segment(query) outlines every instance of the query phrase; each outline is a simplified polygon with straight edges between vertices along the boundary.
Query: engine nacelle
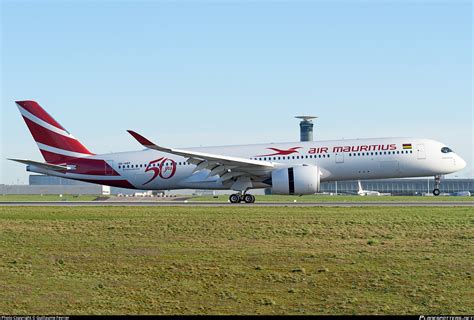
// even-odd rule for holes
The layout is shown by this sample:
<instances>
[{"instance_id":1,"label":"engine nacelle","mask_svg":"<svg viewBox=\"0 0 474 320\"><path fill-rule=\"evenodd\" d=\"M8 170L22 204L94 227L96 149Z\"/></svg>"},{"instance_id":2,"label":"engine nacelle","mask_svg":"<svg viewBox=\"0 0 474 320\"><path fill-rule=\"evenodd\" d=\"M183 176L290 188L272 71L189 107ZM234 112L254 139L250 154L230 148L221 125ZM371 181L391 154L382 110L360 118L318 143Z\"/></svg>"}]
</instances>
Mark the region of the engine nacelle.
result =
<instances>
[{"instance_id":1,"label":"engine nacelle","mask_svg":"<svg viewBox=\"0 0 474 320\"><path fill-rule=\"evenodd\" d=\"M293 194L304 195L313 194L320 191L320 169L316 166L298 166L294 167L279 169L272 172L272 194L279 194L284 195Z\"/></svg>"}]
</instances>

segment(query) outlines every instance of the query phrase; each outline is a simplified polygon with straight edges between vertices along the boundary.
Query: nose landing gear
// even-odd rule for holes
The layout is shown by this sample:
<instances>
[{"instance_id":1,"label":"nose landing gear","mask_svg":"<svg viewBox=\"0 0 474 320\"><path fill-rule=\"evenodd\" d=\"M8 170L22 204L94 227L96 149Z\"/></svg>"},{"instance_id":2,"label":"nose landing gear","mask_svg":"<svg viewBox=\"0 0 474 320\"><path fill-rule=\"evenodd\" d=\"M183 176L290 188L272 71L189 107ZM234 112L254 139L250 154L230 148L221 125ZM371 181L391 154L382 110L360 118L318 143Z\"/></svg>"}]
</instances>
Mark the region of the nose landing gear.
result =
<instances>
[{"instance_id":1,"label":"nose landing gear","mask_svg":"<svg viewBox=\"0 0 474 320\"><path fill-rule=\"evenodd\" d=\"M255 201L255 196L254 196L250 194L233 194L229 196L229 199L230 203L238 203L242 202L249 203L254 203Z\"/></svg>"},{"instance_id":2,"label":"nose landing gear","mask_svg":"<svg viewBox=\"0 0 474 320\"><path fill-rule=\"evenodd\" d=\"M440 175L436 175L434 178L434 188L433 192L432 192L434 196L438 196L440 195L440 191L439 186L440 188L441 177Z\"/></svg>"}]
</instances>

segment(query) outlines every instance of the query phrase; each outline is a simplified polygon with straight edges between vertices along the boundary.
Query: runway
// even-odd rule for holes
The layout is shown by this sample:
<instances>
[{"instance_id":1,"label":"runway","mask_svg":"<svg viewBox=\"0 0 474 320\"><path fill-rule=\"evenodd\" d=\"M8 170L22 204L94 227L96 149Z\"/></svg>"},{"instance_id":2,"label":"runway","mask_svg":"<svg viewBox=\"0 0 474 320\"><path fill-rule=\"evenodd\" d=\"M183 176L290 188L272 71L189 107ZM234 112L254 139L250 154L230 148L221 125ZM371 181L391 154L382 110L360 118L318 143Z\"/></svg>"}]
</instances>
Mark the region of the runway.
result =
<instances>
[{"instance_id":1,"label":"runway","mask_svg":"<svg viewBox=\"0 0 474 320\"><path fill-rule=\"evenodd\" d=\"M214 202L170 201L111 201L59 202L0 202L0 207L38 206L57 207L149 207L474 207L474 201L426 201L414 202L402 201L404 202L388 201L382 202L374 201L358 202L360 201L350 202L259 202L252 204L234 204L223 202Z\"/></svg>"}]
</instances>

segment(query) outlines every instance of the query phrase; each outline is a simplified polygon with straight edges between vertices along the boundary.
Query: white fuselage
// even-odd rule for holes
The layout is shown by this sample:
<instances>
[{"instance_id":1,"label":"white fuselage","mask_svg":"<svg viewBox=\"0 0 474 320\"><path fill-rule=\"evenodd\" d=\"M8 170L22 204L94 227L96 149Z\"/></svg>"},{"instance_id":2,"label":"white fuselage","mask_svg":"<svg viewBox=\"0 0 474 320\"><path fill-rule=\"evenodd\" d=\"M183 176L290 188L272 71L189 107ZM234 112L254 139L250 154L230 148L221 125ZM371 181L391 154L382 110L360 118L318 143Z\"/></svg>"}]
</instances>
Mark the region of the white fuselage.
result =
<instances>
[{"instance_id":1,"label":"white fuselage","mask_svg":"<svg viewBox=\"0 0 474 320\"><path fill-rule=\"evenodd\" d=\"M466 165L463 159L453 152L445 153L441 152L444 144L433 140L417 138L374 138L370 139L336 140L328 141L281 143L214 147L187 148L187 150L271 162L278 168L308 165L318 166L321 171L321 182L328 181L433 176L451 173L462 169ZM229 184L223 184L219 175L209 175L210 169L196 170L196 165L188 163L188 158L149 149L140 151L94 155L89 158L104 160L108 165L103 174L97 174L97 170L90 174L86 170L61 172L47 170L33 166L29 166L30 171L74 179L104 184L117 185L106 181L121 181L125 180L135 188L153 190L192 189L230 189ZM263 171L260 179L254 179L252 188L262 188L272 186L267 180L270 176Z\"/></svg>"}]
</instances>

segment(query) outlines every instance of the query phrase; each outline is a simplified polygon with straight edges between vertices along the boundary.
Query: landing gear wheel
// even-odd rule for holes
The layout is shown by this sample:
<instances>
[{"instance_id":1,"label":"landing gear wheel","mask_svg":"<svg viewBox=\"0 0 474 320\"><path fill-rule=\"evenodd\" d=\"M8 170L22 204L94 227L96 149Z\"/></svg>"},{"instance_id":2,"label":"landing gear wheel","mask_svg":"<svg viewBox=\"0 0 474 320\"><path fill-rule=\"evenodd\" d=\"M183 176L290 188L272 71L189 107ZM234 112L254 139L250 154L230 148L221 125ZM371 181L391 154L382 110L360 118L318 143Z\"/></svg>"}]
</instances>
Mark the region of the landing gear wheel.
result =
<instances>
[{"instance_id":1,"label":"landing gear wheel","mask_svg":"<svg viewBox=\"0 0 474 320\"><path fill-rule=\"evenodd\" d=\"M254 196L250 194L245 194L247 195L244 195L243 199L245 202L246 203L253 203L255 202L255 198Z\"/></svg>"},{"instance_id":2,"label":"landing gear wheel","mask_svg":"<svg viewBox=\"0 0 474 320\"><path fill-rule=\"evenodd\" d=\"M434 196L439 196L440 194L440 189L439 189L441 181L441 177L440 175L436 175L434 178L434 188L433 192L432 192Z\"/></svg>"},{"instance_id":3,"label":"landing gear wheel","mask_svg":"<svg viewBox=\"0 0 474 320\"><path fill-rule=\"evenodd\" d=\"M240 203L241 200L239 195L237 194L232 194L231 196L230 194L229 200L230 202L235 204L236 203Z\"/></svg>"}]
</instances>

